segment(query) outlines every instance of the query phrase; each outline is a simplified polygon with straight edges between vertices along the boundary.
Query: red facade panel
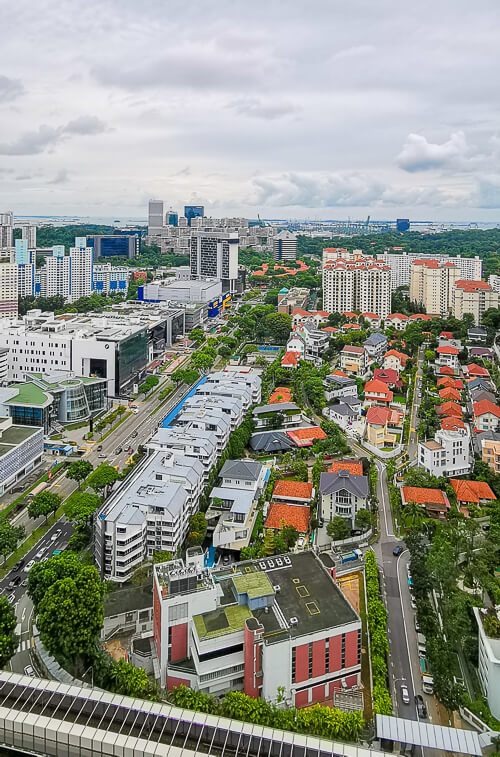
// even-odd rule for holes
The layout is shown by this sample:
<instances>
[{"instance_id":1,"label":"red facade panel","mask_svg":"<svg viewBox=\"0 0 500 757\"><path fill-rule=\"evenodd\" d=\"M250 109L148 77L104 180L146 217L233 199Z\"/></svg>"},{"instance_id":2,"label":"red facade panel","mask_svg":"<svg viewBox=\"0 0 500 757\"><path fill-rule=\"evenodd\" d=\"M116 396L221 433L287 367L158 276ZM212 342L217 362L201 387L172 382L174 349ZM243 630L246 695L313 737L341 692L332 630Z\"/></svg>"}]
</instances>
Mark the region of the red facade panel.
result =
<instances>
[{"instance_id":1,"label":"red facade panel","mask_svg":"<svg viewBox=\"0 0 500 757\"><path fill-rule=\"evenodd\" d=\"M312 688L312 701L315 702L321 701L326 698L325 697L325 686L324 684L316 686Z\"/></svg>"},{"instance_id":2,"label":"red facade panel","mask_svg":"<svg viewBox=\"0 0 500 757\"><path fill-rule=\"evenodd\" d=\"M157 649L158 660L161 660L161 601L155 584L153 595L153 607L154 629L154 637Z\"/></svg>"},{"instance_id":3,"label":"red facade panel","mask_svg":"<svg viewBox=\"0 0 500 757\"><path fill-rule=\"evenodd\" d=\"M312 674L313 678L320 676L325 674L325 663L326 641L323 639L312 643Z\"/></svg>"},{"instance_id":4,"label":"red facade panel","mask_svg":"<svg viewBox=\"0 0 500 757\"><path fill-rule=\"evenodd\" d=\"M348 668L358 665L358 630L349 632L345 636L345 667Z\"/></svg>"},{"instance_id":5,"label":"red facade panel","mask_svg":"<svg viewBox=\"0 0 500 757\"><path fill-rule=\"evenodd\" d=\"M341 634L336 636L330 637L329 650L329 672L332 672L340 670L342 666L342 638Z\"/></svg>"},{"instance_id":6,"label":"red facade panel","mask_svg":"<svg viewBox=\"0 0 500 757\"><path fill-rule=\"evenodd\" d=\"M258 670L259 663L258 658L258 650L255 643L255 632L249 629L245 624L244 633L244 693L249 696L256 698L259 696L259 692L255 674Z\"/></svg>"},{"instance_id":7,"label":"red facade panel","mask_svg":"<svg viewBox=\"0 0 500 757\"><path fill-rule=\"evenodd\" d=\"M295 697L295 705L297 708L305 706L307 706L309 702L308 701L308 690L303 690L305 691L296 692Z\"/></svg>"},{"instance_id":8,"label":"red facade panel","mask_svg":"<svg viewBox=\"0 0 500 757\"><path fill-rule=\"evenodd\" d=\"M358 676L355 674L351 675L346 677L346 684L347 688L353 687L354 686L358 684Z\"/></svg>"},{"instance_id":9,"label":"red facade panel","mask_svg":"<svg viewBox=\"0 0 500 757\"><path fill-rule=\"evenodd\" d=\"M171 691L175 688L181 685L190 686L189 680L184 679L175 677L167 676L167 691Z\"/></svg>"},{"instance_id":10,"label":"red facade panel","mask_svg":"<svg viewBox=\"0 0 500 757\"><path fill-rule=\"evenodd\" d=\"M187 656L187 623L172 626L171 631L171 642L170 661L173 662L184 660Z\"/></svg>"},{"instance_id":11,"label":"red facade panel","mask_svg":"<svg viewBox=\"0 0 500 757\"><path fill-rule=\"evenodd\" d=\"M301 682L309 679L309 645L307 644L295 647L295 682Z\"/></svg>"}]
</instances>

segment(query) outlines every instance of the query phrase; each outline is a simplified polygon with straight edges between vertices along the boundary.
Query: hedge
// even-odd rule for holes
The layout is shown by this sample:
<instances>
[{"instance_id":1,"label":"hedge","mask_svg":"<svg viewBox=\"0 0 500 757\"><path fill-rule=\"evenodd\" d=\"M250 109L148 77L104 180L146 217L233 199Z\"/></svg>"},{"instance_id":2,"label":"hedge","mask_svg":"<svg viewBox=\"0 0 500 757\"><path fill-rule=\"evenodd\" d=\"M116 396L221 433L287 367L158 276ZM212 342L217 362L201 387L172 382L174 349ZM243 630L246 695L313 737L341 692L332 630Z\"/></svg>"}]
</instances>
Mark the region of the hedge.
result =
<instances>
[{"instance_id":1,"label":"hedge","mask_svg":"<svg viewBox=\"0 0 500 757\"><path fill-rule=\"evenodd\" d=\"M378 572L374 552L368 551L365 556L365 570L367 593L368 624L370 639L373 685L373 704L374 710L377 714L392 715L392 703L387 684L388 675L387 662L387 656L389 649L387 631L387 611L380 597L380 589Z\"/></svg>"}]
</instances>

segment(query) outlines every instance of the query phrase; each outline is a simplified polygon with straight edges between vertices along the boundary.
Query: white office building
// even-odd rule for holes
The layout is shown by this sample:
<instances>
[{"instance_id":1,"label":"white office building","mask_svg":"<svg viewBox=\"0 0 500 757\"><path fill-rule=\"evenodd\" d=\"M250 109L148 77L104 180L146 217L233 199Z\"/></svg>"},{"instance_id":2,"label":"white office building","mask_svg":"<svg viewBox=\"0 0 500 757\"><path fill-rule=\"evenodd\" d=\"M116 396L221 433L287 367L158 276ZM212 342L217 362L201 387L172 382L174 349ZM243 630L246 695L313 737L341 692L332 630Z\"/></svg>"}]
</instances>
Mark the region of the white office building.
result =
<instances>
[{"instance_id":1,"label":"white office building","mask_svg":"<svg viewBox=\"0 0 500 757\"><path fill-rule=\"evenodd\" d=\"M298 243L296 235L286 230L284 230L277 234L273 241L273 259L277 262L295 261L297 257L297 251Z\"/></svg>"},{"instance_id":2,"label":"white office building","mask_svg":"<svg viewBox=\"0 0 500 757\"><path fill-rule=\"evenodd\" d=\"M160 233L164 225L164 204L162 200L150 200L148 208L148 236L155 236Z\"/></svg>"},{"instance_id":3,"label":"white office building","mask_svg":"<svg viewBox=\"0 0 500 757\"><path fill-rule=\"evenodd\" d=\"M440 429L436 432L434 440L419 442L418 447L418 465L423 468L430 474L437 477L444 476L448 478L467 474L471 472L474 460L472 455L469 428L452 430Z\"/></svg>"},{"instance_id":4,"label":"white office building","mask_svg":"<svg viewBox=\"0 0 500 757\"><path fill-rule=\"evenodd\" d=\"M420 253L403 252L398 253L388 250L383 253L377 254L377 259L383 262L391 268L391 286L392 290L402 286L410 286L411 269L412 263L416 260L425 260L430 259L438 261L440 263L453 263L459 270L459 278L470 280L481 280L482 276L482 260L477 256L470 258L463 258L460 256L450 256L443 254L435 254L427 255Z\"/></svg>"},{"instance_id":5,"label":"white office building","mask_svg":"<svg viewBox=\"0 0 500 757\"><path fill-rule=\"evenodd\" d=\"M157 281L146 284L142 287L142 294L139 298L145 301L164 301L194 303L208 303L219 298L222 294L222 283L220 279L195 279L195 280L177 279Z\"/></svg>"},{"instance_id":6,"label":"white office building","mask_svg":"<svg viewBox=\"0 0 500 757\"><path fill-rule=\"evenodd\" d=\"M211 278L221 280L223 291L235 292L238 278L238 252L239 238L237 232L206 231L195 231L191 229L192 233L190 241L190 256L191 276L204 279Z\"/></svg>"}]
</instances>

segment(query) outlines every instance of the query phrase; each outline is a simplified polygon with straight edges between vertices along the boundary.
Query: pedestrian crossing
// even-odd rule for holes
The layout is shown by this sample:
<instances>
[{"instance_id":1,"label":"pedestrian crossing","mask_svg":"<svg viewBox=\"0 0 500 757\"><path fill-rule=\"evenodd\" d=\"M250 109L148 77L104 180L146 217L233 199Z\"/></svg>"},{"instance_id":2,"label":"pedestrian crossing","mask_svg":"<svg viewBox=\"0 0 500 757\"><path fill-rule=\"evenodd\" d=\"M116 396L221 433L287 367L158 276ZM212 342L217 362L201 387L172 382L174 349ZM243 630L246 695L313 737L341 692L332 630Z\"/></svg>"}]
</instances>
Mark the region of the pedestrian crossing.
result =
<instances>
[{"instance_id":1,"label":"pedestrian crossing","mask_svg":"<svg viewBox=\"0 0 500 757\"><path fill-rule=\"evenodd\" d=\"M27 639L20 642L16 651L16 653L17 653L28 650L30 647L30 641L31 640Z\"/></svg>"}]
</instances>

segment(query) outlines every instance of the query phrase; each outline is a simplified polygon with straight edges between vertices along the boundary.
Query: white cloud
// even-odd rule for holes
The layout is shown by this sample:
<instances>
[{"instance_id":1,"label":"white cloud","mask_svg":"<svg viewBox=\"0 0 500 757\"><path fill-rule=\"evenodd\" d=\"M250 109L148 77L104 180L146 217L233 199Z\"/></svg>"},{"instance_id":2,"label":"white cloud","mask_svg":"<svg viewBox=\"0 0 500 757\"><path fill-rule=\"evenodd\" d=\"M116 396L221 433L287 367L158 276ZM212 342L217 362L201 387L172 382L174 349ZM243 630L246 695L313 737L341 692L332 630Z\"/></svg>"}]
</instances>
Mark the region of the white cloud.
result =
<instances>
[{"instance_id":1,"label":"white cloud","mask_svg":"<svg viewBox=\"0 0 500 757\"><path fill-rule=\"evenodd\" d=\"M448 140L441 144L428 142L424 136L412 133L408 135L406 142L397 158L397 163L402 169L411 173L451 167L461 167L469 152L465 136L461 130L452 134Z\"/></svg>"},{"instance_id":2,"label":"white cloud","mask_svg":"<svg viewBox=\"0 0 500 757\"><path fill-rule=\"evenodd\" d=\"M377 182L361 174L321 173L287 173L275 176L258 176L253 179L254 192L251 204L263 206L269 205L278 207L299 206L310 208L350 207L369 205L380 197L384 187Z\"/></svg>"},{"instance_id":3,"label":"white cloud","mask_svg":"<svg viewBox=\"0 0 500 757\"><path fill-rule=\"evenodd\" d=\"M270 99L266 101L261 98L252 97L238 99L230 103L228 107L232 108L236 113L254 118L266 120L273 120L297 114L300 110L299 106L293 103Z\"/></svg>"},{"instance_id":4,"label":"white cloud","mask_svg":"<svg viewBox=\"0 0 500 757\"><path fill-rule=\"evenodd\" d=\"M23 94L24 88L22 84L19 80L10 78L0 74L0 104L14 100Z\"/></svg>"},{"instance_id":5,"label":"white cloud","mask_svg":"<svg viewBox=\"0 0 500 757\"><path fill-rule=\"evenodd\" d=\"M13 156L36 155L52 149L60 142L71 135L96 135L105 131L107 126L101 121L94 117L83 116L70 122L63 126L53 127L43 124L36 131L26 132L11 142L0 143L0 154Z\"/></svg>"}]
</instances>

